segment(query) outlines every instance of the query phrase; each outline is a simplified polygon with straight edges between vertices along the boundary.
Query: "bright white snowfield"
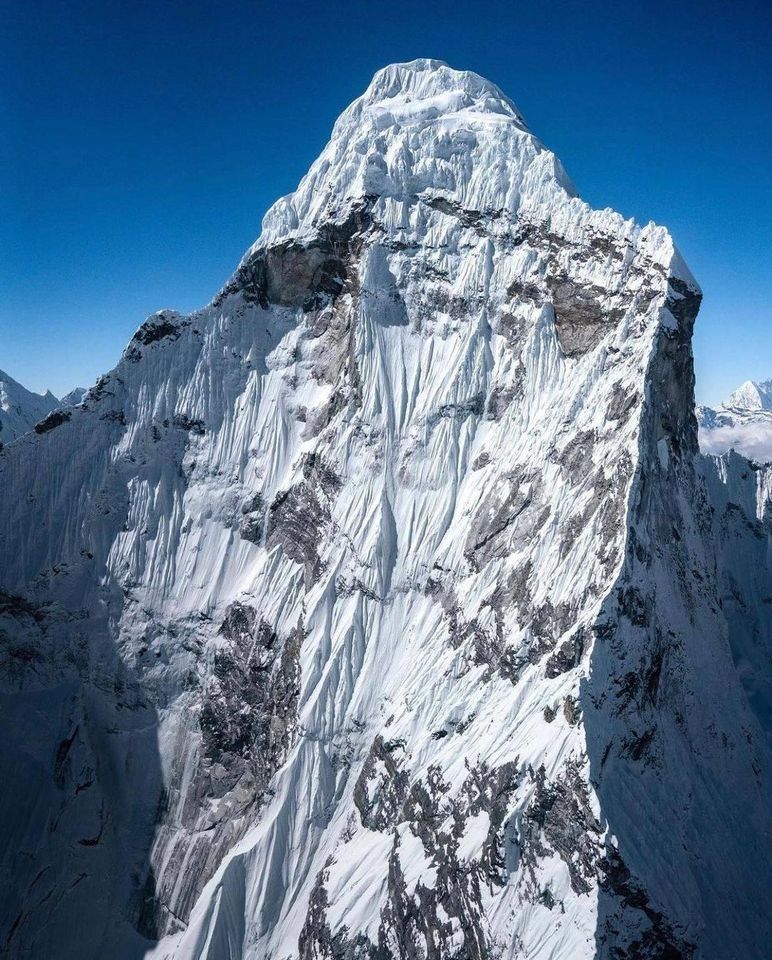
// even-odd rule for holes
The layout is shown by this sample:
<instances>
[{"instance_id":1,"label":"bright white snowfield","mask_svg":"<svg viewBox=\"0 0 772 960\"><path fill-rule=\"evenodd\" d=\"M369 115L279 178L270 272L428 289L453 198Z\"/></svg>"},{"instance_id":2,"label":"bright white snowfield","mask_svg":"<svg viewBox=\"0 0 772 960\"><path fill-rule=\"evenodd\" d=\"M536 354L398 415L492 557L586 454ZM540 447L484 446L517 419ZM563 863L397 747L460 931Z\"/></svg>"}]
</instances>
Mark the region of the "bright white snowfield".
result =
<instances>
[{"instance_id":1,"label":"bright white snowfield","mask_svg":"<svg viewBox=\"0 0 772 960\"><path fill-rule=\"evenodd\" d=\"M690 343L700 292L666 230L591 209L577 197L558 160L530 133L514 105L491 83L433 60L387 67L339 118L329 143L295 192L268 211L260 237L213 303L188 317L164 310L140 327L117 366L76 406L56 412L0 452L3 847L0 938L9 957L207 960L761 960L769 955L770 930L771 473L734 454L715 460L698 455Z\"/></svg>"}]
</instances>

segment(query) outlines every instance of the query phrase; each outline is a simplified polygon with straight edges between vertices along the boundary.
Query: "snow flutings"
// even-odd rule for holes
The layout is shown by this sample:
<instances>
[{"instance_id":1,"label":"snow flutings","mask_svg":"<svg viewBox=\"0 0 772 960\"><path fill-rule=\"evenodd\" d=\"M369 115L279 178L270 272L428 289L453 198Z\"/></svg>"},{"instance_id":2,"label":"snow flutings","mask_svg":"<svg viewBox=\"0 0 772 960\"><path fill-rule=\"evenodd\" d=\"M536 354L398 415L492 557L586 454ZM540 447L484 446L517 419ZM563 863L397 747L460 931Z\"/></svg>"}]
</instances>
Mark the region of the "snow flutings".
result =
<instances>
[{"instance_id":1,"label":"snow flutings","mask_svg":"<svg viewBox=\"0 0 772 960\"><path fill-rule=\"evenodd\" d=\"M458 957L545 960L761 957L769 941L768 739L769 620L758 611L769 591L769 479L738 457L703 462L698 456L690 341L700 293L665 229L589 208L509 99L486 80L434 60L388 66L338 119L331 139L298 188L268 211L260 237L211 304L187 317L165 310L140 327L118 364L52 430L25 435L0 451L3 674L3 761L10 800L2 822L11 840L0 937L14 956L113 956L184 960Z\"/></svg>"}]
</instances>

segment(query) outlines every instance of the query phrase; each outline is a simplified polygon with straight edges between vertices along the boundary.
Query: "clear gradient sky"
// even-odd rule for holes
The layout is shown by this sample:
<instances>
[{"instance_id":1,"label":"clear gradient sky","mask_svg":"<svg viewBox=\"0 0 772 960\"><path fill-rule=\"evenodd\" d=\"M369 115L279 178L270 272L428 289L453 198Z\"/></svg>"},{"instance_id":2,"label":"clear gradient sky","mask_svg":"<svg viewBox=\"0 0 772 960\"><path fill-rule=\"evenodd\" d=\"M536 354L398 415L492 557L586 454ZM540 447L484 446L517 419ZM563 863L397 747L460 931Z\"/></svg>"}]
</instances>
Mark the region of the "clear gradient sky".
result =
<instances>
[{"instance_id":1,"label":"clear gradient sky","mask_svg":"<svg viewBox=\"0 0 772 960\"><path fill-rule=\"evenodd\" d=\"M111 368L136 327L156 308L192 309L209 301L258 234L263 212L278 196L291 190L323 146L338 113L365 88L375 70L391 62L431 56L482 74L502 87L519 106L534 133L559 155L582 196L593 205L667 225L705 291L695 339L699 401L716 403L744 379L772 378L772 4L765 2L498 2L265 2L184 0L112 2L6 0L0 48L0 164L0 367L31 389L61 394Z\"/></svg>"}]
</instances>

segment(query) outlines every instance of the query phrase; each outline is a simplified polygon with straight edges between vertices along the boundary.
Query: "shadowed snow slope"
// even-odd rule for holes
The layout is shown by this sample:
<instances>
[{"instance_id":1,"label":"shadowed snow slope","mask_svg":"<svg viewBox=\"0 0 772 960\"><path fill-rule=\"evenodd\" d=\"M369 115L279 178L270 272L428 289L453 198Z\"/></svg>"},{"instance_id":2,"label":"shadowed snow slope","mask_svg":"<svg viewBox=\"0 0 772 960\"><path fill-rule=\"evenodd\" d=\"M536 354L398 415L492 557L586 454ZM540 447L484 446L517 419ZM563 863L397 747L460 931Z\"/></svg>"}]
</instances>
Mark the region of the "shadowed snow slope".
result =
<instances>
[{"instance_id":1,"label":"shadowed snow slope","mask_svg":"<svg viewBox=\"0 0 772 960\"><path fill-rule=\"evenodd\" d=\"M737 457L703 461L698 455L690 340L700 292L664 229L591 209L577 197L557 159L531 135L514 105L492 83L432 60L387 67L336 123L331 140L294 193L268 211L261 236L212 304L188 317L164 310L140 327L117 366L75 407L0 452L2 578L4 832L2 939L12 956L276 960L288 958L617 958L761 958L769 941L769 627L760 604L770 596L768 478Z\"/></svg>"}]
</instances>

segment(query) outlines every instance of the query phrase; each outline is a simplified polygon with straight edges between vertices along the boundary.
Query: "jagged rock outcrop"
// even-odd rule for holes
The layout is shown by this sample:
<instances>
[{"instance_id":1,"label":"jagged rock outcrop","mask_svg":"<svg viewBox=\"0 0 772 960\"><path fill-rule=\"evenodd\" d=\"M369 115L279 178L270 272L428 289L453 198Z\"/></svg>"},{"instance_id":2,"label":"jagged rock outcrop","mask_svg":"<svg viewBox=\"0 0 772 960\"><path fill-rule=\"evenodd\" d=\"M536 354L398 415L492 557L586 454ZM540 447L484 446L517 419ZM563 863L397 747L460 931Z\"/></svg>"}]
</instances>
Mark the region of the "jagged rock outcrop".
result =
<instances>
[{"instance_id":1,"label":"jagged rock outcrop","mask_svg":"<svg viewBox=\"0 0 772 960\"><path fill-rule=\"evenodd\" d=\"M58 422L0 451L0 482L12 495L0 513L3 744L8 802L0 937L11 956L196 958L597 958L620 960L762 958L769 942L769 639L768 480L739 458L705 462L698 455L690 340L701 293L664 229L589 208L504 94L481 77L425 60L385 68L337 122L330 141L297 190L268 211L260 238L211 305L187 317L165 310L141 326L118 365Z\"/></svg>"}]
</instances>

